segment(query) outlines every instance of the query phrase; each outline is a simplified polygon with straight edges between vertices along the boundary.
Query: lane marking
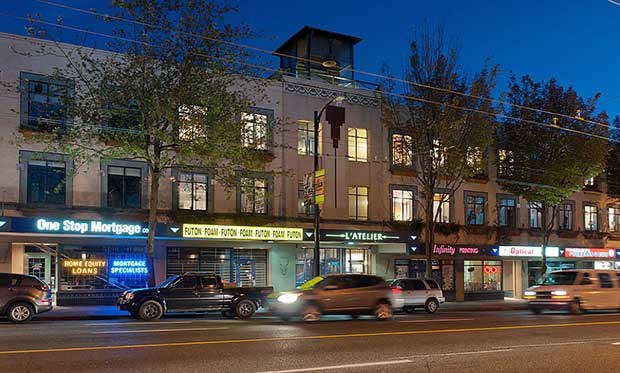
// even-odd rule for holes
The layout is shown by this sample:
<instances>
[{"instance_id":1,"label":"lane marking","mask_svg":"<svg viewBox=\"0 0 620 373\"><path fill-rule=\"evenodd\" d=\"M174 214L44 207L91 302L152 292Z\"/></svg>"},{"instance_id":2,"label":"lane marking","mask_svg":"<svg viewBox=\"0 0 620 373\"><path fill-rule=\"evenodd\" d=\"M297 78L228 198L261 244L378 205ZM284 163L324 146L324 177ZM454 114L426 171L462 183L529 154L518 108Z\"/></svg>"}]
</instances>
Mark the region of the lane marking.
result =
<instances>
[{"instance_id":1,"label":"lane marking","mask_svg":"<svg viewBox=\"0 0 620 373\"><path fill-rule=\"evenodd\" d=\"M601 321L599 322L573 323L540 324L536 325L521 325L490 327L464 328L456 329L439 329L408 331L382 332L370 333L345 334L323 335L288 337L273 337L249 339L217 340L185 342L158 343L144 344L102 346L78 347L20 350L16 350L0 351L0 355L61 352L89 351L112 350L143 348L152 348L209 345L226 344L273 342L277 342L301 340L316 340L349 338L372 337L407 335L438 334L472 332L530 329L559 328L570 327L614 325L620 325L620 321Z\"/></svg>"},{"instance_id":2,"label":"lane marking","mask_svg":"<svg viewBox=\"0 0 620 373\"><path fill-rule=\"evenodd\" d=\"M470 318L462 318L460 319L456 318L454 319L435 319L415 320L410 320L398 321L396 322L405 323L426 323L439 322L460 321L471 321L476 319Z\"/></svg>"},{"instance_id":3,"label":"lane marking","mask_svg":"<svg viewBox=\"0 0 620 373\"><path fill-rule=\"evenodd\" d=\"M93 332L90 334L119 334L140 333L147 333L170 332L174 332L193 331L216 330L225 330L230 328L224 327L214 327L212 328L206 327L204 328L193 328L171 329L159 329L137 330L119 330L105 331Z\"/></svg>"},{"instance_id":4,"label":"lane marking","mask_svg":"<svg viewBox=\"0 0 620 373\"><path fill-rule=\"evenodd\" d=\"M505 348L501 349L486 350L474 351L452 352L447 353L425 354L416 355L412 355L404 357L396 357L393 359L413 359L417 358L440 357L457 356L466 355L485 354L490 353L505 352L509 352L514 350L511 348Z\"/></svg>"},{"instance_id":5,"label":"lane marking","mask_svg":"<svg viewBox=\"0 0 620 373\"><path fill-rule=\"evenodd\" d=\"M307 372L316 371L333 370L353 368L358 368L376 366L387 365L404 364L413 363L413 361L408 359L404 359L402 360L383 361L366 363L350 364L341 365L325 366L306 368L293 369L281 370L263 371L258 373L284 373Z\"/></svg>"},{"instance_id":6,"label":"lane marking","mask_svg":"<svg viewBox=\"0 0 620 373\"><path fill-rule=\"evenodd\" d=\"M109 326L138 325L142 325L149 326L165 324L190 324L195 321L162 321L154 322L138 321L136 322L131 322L109 323L88 323L82 325L89 326Z\"/></svg>"},{"instance_id":7,"label":"lane marking","mask_svg":"<svg viewBox=\"0 0 620 373\"><path fill-rule=\"evenodd\" d=\"M620 345L620 342L614 342L616 343L612 343L612 345Z\"/></svg>"}]
</instances>

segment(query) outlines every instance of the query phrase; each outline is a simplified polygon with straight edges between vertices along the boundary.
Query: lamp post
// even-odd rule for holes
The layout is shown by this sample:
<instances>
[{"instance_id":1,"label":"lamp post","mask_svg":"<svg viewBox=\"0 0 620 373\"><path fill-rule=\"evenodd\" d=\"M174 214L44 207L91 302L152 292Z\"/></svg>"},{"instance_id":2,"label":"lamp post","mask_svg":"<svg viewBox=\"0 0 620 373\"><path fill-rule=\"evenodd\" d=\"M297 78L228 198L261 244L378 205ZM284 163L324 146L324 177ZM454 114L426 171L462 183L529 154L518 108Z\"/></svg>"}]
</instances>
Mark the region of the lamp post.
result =
<instances>
[{"instance_id":1,"label":"lamp post","mask_svg":"<svg viewBox=\"0 0 620 373\"><path fill-rule=\"evenodd\" d=\"M319 204L317 203L316 186L316 174L319 168L319 157L318 153L319 147L319 126L322 115L326 111L326 118L332 127L332 138L334 142L334 148L337 148L337 144L339 139L339 128L344 122L344 108L329 106L333 102L339 103L344 100L344 96L336 96L326 103L320 111L314 111L314 141L313 158L314 162L313 173L314 188L313 192L314 214L314 272L315 276L319 276L321 267L320 254L320 215Z\"/></svg>"}]
</instances>

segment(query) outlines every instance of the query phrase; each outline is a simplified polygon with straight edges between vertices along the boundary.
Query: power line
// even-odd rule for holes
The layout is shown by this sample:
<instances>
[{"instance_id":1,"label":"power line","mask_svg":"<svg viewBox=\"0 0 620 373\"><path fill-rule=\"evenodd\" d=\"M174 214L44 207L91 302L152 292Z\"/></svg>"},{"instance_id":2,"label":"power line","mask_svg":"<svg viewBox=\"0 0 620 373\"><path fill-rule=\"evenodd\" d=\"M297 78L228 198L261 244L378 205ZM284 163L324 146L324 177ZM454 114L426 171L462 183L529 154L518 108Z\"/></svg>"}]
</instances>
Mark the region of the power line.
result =
<instances>
[{"instance_id":1,"label":"power line","mask_svg":"<svg viewBox=\"0 0 620 373\"><path fill-rule=\"evenodd\" d=\"M313 59L307 58L285 54L285 53L270 51L266 49L235 42L223 40L173 29L140 21L132 20L122 17L102 13L95 10L89 10L47 0L35 0L41 3L56 7L64 8L73 11L92 15L129 23L137 24L142 26L155 28L169 32L176 32L183 35L199 38L211 41L248 49L272 55L283 57L290 58L309 63L317 63ZM530 107L488 97L469 94L449 89L410 81L392 76L384 75L351 68L350 71L380 79L384 79L416 86L427 89L437 90L443 92L464 96L519 108L573 120L575 119L606 128L610 127L609 125L601 122L580 118L578 112L573 116ZM613 3L612 0L608 0Z\"/></svg>"}]
</instances>

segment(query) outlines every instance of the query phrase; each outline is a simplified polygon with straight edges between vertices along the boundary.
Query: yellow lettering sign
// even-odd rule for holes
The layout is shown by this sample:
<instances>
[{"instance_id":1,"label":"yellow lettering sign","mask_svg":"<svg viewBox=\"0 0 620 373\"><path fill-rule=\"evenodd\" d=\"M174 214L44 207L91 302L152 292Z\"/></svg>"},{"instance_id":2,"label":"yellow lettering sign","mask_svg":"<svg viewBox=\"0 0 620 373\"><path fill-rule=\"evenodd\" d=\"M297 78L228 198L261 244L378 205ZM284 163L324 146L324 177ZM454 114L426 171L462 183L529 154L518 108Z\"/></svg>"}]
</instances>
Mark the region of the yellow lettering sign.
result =
<instances>
[{"instance_id":1,"label":"yellow lettering sign","mask_svg":"<svg viewBox=\"0 0 620 373\"><path fill-rule=\"evenodd\" d=\"M182 233L183 237L188 238L221 239L244 240L300 241L303 240L303 229L299 228L269 227L233 226L204 225L198 224L184 224L182 228Z\"/></svg>"}]
</instances>

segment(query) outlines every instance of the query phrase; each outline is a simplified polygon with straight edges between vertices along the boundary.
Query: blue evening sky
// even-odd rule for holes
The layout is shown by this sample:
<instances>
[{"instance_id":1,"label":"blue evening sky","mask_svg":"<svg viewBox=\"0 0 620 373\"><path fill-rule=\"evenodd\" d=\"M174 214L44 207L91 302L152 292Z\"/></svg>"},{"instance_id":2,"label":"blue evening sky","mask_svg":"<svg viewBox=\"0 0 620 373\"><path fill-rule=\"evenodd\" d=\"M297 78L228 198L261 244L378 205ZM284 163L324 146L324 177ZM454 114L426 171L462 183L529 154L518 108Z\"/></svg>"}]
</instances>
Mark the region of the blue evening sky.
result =
<instances>
[{"instance_id":1,"label":"blue evening sky","mask_svg":"<svg viewBox=\"0 0 620 373\"><path fill-rule=\"evenodd\" d=\"M493 1L473 0L467 1L429 0L356 0L314 0L310 1L280 0L240 0L240 13L232 18L248 23L263 34L260 39L248 41L253 45L272 50L303 26L308 25L356 36L362 38L356 49L356 69L379 73L382 62L386 62L400 74L408 52L408 45L416 25L423 25L425 21L442 24L448 34L461 45L462 64L465 70L478 68L487 56L501 67L499 85L503 89L510 71L520 74L530 73L536 80L556 77L561 84L574 86L579 94L587 97L601 91L600 107L612 115L620 115L620 6L613 5L606 0L507 0ZM65 24L83 28L97 29L97 22L90 17L29 0L12 2L4 1L1 12L21 15L37 12L52 22L60 15L64 16ZM78 7L104 9L110 0L52 0ZM25 22L9 18L4 15L0 28L2 32L24 34ZM358 74L357 79L369 80Z\"/></svg>"}]
</instances>

